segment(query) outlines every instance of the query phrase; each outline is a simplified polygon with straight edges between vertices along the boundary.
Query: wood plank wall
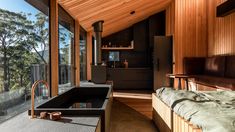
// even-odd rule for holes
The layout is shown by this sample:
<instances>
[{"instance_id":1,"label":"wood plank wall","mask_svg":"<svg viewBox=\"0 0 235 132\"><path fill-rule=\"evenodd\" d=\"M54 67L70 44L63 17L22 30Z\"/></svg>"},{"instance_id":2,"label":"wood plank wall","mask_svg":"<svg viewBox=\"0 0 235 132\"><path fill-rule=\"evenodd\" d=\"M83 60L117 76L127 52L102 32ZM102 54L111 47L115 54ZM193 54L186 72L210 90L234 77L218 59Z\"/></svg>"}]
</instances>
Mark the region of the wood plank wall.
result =
<instances>
[{"instance_id":1,"label":"wood plank wall","mask_svg":"<svg viewBox=\"0 0 235 132\"><path fill-rule=\"evenodd\" d=\"M173 36L173 41L174 39L174 35L175 23L175 1L173 0L170 5L166 8L166 21L165 19L166 23L166 36ZM175 73L175 49L174 40L173 42L173 73Z\"/></svg>"},{"instance_id":2,"label":"wood plank wall","mask_svg":"<svg viewBox=\"0 0 235 132\"><path fill-rule=\"evenodd\" d=\"M174 58L175 65L173 65L174 73L183 73L183 58L186 57L209 56L218 55L235 55L235 13L229 15L224 17L216 17L216 7L222 3L227 0L173 0L170 6L166 10L166 35L174 35L174 54L173 58Z\"/></svg>"},{"instance_id":3,"label":"wood plank wall","mask_svg":"<svg viewBox=\"0 0 235 132\"><path fill-rule=\"evenodd\" d=\"M169 36L174 34L174 30L175 22L174 24L175 18L175 1L173 0L170 5L166 8L166 35Z\"/></svg>"},{"instance_id":4,"label":"wood plank wall","mask_svg":"<svg viewBox=\"0 0 235 132\"><path fill-rule=\"evenodd\" d=\"M184 57L210 56L217 55L231 54L234 55L235 53L235 13L229 15L224 17L216 17L216 7L220 4L227 0L174 0L170 6L166 10L166 35L174 35L174 59L175 65L174 67L175 73L183 73L183 64L182 62Z\"/></svg>"},{"instance_id":5,"label":"wood plank wall","mask_svg":"<svg viewBox=\"0 0 235 132\"><path fill-rule=\"evenodd\" d=\"M207 5L208 1L206 0L175 0L175 24L174 37L175 65L175 73L182 73L183 71L183 59L184 57L201 56L207 56Z\"/></svg>"},{"instance_id":6,"label":"wood plank wall","mask_svg":"<svg viewBox=\"0 0 235 132\"><path fill-rule=\"evenodd\" d=\"M208 55L211 56L216 55L233 54L234 56L235 52L235 13L229 15L224 17L216 17L216 6L227 0L208 0L208 23Z\"/></svg>"}]
</instances>

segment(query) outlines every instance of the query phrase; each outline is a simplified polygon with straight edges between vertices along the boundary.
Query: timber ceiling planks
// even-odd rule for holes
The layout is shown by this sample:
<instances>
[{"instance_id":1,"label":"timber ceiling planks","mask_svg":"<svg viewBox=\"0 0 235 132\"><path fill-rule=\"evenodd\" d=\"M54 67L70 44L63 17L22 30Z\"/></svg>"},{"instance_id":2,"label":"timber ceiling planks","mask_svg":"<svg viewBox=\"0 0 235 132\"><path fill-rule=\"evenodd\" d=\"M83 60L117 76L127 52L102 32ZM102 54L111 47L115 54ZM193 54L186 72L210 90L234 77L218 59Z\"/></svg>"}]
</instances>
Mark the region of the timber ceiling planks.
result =
<instances>
[{"instance_id":1,"label":"timber ceiling planks","mask_svg":"<svg viewBox=\"0 0 235 132\"><path fill-rule=\"evenodd\" d=\"M103 36L106 36L126 28L158 12L165 9L170 3L173 0L59 0L59 4L69 13L71 14L73 18L77 19L82 26L88 31L92 31L92 24L97 21L100 20L104 20L104 27ZM131 15L130 12L135 10L135 14Z\"/></svg>"}]
</instances>

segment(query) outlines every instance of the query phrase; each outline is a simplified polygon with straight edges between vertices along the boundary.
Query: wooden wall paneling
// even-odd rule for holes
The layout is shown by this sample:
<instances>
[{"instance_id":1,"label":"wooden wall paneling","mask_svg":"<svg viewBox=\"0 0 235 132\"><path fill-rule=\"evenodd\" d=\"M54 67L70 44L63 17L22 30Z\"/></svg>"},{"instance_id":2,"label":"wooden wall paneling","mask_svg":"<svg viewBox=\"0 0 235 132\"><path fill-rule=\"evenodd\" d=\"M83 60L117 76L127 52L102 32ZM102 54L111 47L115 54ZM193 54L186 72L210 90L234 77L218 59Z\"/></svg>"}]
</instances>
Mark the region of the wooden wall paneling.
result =
<instances>
[{"instance_id":1,"label":"wooden wall paneling","mask_svg":"<svg viewBox=\"0 0 235 132\"><path fill-rule=\"evenodd\" d=\"M207 15L203 15L207 12L207 1L203 0L175 0L175 33L174 40L175 48L174 46L175 56L175 72L178 73L183 73L183 58L185 57L198 56L207 56Z\"/></svg>"},{"instance_id":2,"label":"wooden wall paneling","mask_svg":"<svg viewBox=\"0 0 235 132\"><path fill-rule=\"evenodd\" d=\"M87 80L91 80L91 71L92 57L92 32L87 32Z\"/></svg>"},{"instance_id":3,"label":"wooden wall paneling","mask_svg":"<svg viewBox=\"0 0 235 132\"><path fill-rule=\"evenodd\" d=\"M176 1L172 0L171 4L166 8L166 28L165 26L166 30L166 35L169 36L174 34L175 17L175 2Z\"/></svg>"},{"instance_id":4,"label":"wooden wall paneling","mask_svg":"<svg viewBox=\"0 0 235 132\"><path fill-rule=\"evenodd\" d=\"M175 0L172 0L171 4L166 8L166 19L165 17L166 21L165 19L166 24L165 29L166 27L166 36L173 36L173 66L172 70L173 68L173 73L175 73L175 50L174 39L175 35L174 37L175 23Z\"/></svg>"},{"instance_id":5,"label":"wooden wall paneling","mask_svg":"<svg viewBox=\"0 0 235 132\"><path fill-rule=\"evenodd\" d=\"M51 93L50 93L52 97L58 95L58 90L59 80L58 82L59 75L58 71L59 67L58 58L59 60L58 53L59 46L58 39L58 0L50 0L50 19L49 23L50 22L49 26L50 30L49 29L50 33L50 83Z\"/></svg>"},{"instance_id":6,"label":"wooden wall paneling","mask_svg":"<svg viewBox=\"0 0 235 132\"><path fill-rule=\"evenodd\" d=\"M209 0L208 3L208 53L209 57L211 55L213 55L214 51L214 43L215 37L214 39L215 35L215 26L216 12L215 14L216 10L216 4L215 0Z\"/></svg>"},{"instance_id":7,"label":"wooden wall paneling","mask_svg":"<svg viewBox=\"0 0 235 132\"><path fill-rule=\"evenodd\" d=\"M80 34L80 28L79 21L75 20L75 47L74 45L75 49L75 84L76 86L80 86L80 36L79 38Z\"/></svg>"},{"instance_id":8,"label":"wooden wall paneling","mask_svg":"<svg viewBox=\"0 0 235 132\"><path fill-rule=\"evenodd\" d=\"M227 16L223 17L216 17L216 6L227 0L209 0L208 9L208 50L208 54L209 56L218 55L234 55L235 53L235 13L233 13Z\"/></svg>"},{"instance_id":9,"label":"wooden wall paneling","mask_svg":"<svg viewBox=\"0 0 235 132\"><path fill-rule=\"evenodd\" d=\"M182 61L183 57L198 56L205 56L222 55L226 54L235 55L235 21L235 13L229 15L224 17L216 17L216 7L220 4L226 0L189 0L191 1L183 0L175 0L174 7L169 6L166 11L166 33L171 35L171 28L170 19L175 18L174 24L175 24L173 33L174 35L174 56L176 64L175 69L177 73L182 73ZM175 17L171 14L170 9L175 7Z\"/></svg>"}]
</instances>

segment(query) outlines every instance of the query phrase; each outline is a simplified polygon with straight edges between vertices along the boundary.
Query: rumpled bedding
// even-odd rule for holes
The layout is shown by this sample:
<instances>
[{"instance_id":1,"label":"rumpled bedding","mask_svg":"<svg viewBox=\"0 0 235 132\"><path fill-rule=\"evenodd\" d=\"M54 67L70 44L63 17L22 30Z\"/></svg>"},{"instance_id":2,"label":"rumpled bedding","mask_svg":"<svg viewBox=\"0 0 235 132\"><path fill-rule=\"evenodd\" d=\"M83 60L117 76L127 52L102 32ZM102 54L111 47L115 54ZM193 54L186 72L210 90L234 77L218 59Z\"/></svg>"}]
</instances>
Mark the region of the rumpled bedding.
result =
<instances>
[{"instance_id":1,"label":"rumpled bedding","mask_svg":"<svg viewBox=\"0 0 235 132\"><path fill-rule=\"evenodd\" d=\"M165 88L167 87L156 90L156 94L159 99L160 99L166 104L171 107L172 110L180 116L201 128L202 128L203 132L235 132L235 91L191 91L179 90L175 90L171 88Z\"/></svg>"}]
</instances>

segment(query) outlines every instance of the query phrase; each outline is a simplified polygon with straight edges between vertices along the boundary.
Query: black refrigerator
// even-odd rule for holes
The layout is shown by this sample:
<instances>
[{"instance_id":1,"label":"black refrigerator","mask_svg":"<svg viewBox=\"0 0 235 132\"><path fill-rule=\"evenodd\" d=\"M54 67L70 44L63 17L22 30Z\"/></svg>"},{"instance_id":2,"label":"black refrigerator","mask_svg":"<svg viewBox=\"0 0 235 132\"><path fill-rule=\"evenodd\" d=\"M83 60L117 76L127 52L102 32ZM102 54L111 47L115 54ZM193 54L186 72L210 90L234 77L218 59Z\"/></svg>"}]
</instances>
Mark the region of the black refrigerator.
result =
<instances>
[{"instance_id":1,"label":"black refrigerator","mask_svg":"<svg viewBox=\"0 0 235 132\"><path fill-rule=\"evenodd\" d=\"M165 86L172 86L173 83L171 82L169 78L166 77L166 74L168 74L172 73L173 65L173 37L171 36L154 36L154 40L153 61L153 66L154 90L158 89Z\"/></svg>"}]
</instances>

